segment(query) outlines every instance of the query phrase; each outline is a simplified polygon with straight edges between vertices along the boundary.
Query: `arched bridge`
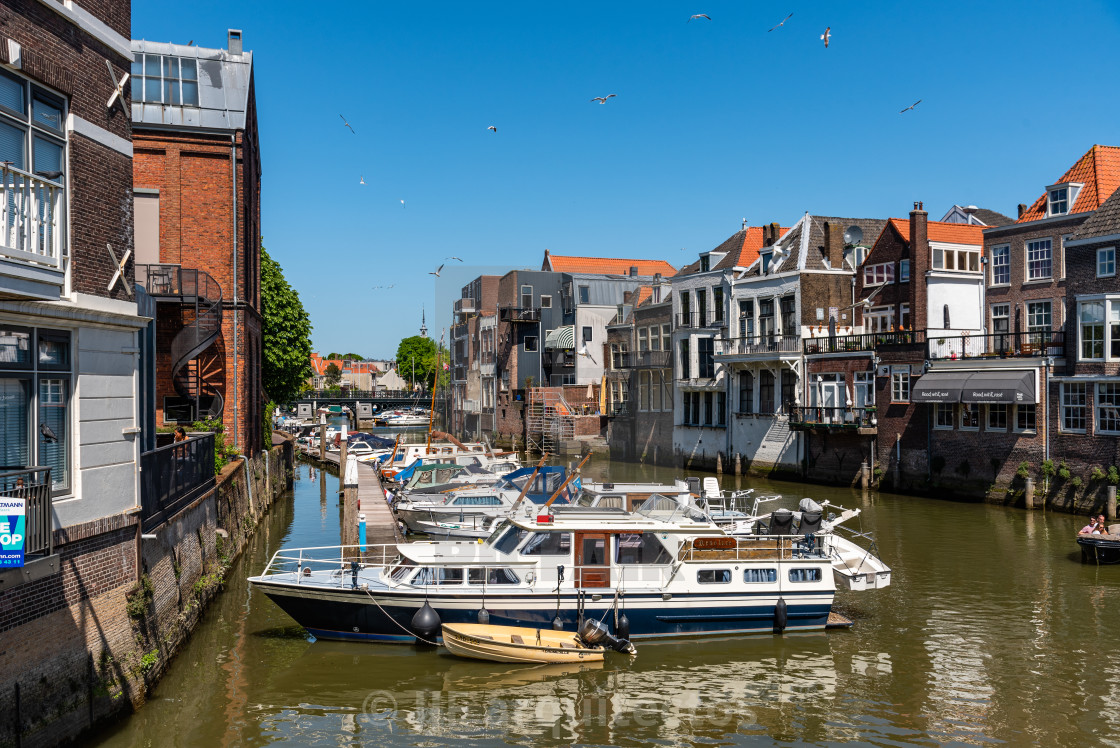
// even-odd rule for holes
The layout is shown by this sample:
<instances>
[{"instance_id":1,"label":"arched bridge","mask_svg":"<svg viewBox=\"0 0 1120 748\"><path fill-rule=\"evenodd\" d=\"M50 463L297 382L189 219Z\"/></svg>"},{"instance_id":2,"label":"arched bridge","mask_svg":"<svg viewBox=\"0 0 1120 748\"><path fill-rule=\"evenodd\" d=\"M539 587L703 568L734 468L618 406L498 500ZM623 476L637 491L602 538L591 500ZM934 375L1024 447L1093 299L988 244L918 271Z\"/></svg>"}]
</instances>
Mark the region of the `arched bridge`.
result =
<instances>
[{"instance_id":1,"label":"arched bridge","mask_svg":"<svg viewBox=\"0 0 1120 748\"><path fill-rule=\"evenodd\" d=\"M430 407L432 403L431 394L406 391L388 391L328 390L306 392L299 400L292 404L300 417L308 418L314 415L318 408L331 405L348 406L359 419L371 418L374 413L383 410L410 407ZM437 411L442 410L447 396L437 392L435 403Z\"/></svg>"}]
</instances>

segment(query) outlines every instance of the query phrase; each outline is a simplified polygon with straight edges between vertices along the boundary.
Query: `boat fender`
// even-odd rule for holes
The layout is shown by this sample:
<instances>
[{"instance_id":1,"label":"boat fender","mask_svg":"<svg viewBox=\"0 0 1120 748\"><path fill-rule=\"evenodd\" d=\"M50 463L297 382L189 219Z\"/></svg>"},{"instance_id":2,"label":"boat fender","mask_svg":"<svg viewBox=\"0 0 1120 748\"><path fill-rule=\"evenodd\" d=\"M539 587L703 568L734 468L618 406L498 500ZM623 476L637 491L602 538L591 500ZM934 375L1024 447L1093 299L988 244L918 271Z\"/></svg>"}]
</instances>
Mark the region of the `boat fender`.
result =
<instances>
[{"instance_id":1,"label":"boat fender","mask_svg":"<svg viewBox=\"0 0 1120 748\"><path fill-rule=\"evenodd\" d=\"M477 620L479 624L484 625L488 625L490 620L490 615L488 610L482 607L478 612L477 616Z\"/></svg>"},{"instance_id":2,"label":"boat fender","mask_svg":"<svg viewBox=\"0 0 1120 748\"><path fill-rule=\"evenodd\" d=\"M616 629L616 637L622 640L628 640L630 637L630 623L627 616L623 612L619 614Z\"/></svg>"},{"instance_id":3,"label":"boat fender","mask_svg":"<svg viewBox=\"0 0 1120 748\"><path fill-rule=\"evenodd\" d=\"M441 626L441 621L439 616L433 608L426 602L414 615L411 622L412 631L420 638L425 639L432 639L440 632Z\"/></svg>"},{"instance_id":4,"label":"boat fender","mask_svg":"<svg viewBox=\"0 0 1120 748\"><path fill-rule=\"evenodd\" d=\"M784 598L779 598L775 608L774 627L775 633L780 633L786 628L788 616L787 609L787 604Z\"/></svg>"},{"instance_id":5,"label":"boat fender","mask_svg":"<svg viewBox=\"0 0 1120 748\"><path fill-rule=\"evenodd\" d=\"M563 629L563 623L558 615L552 620L553 629L558 631Z\"/></svg>"}]
</instances>

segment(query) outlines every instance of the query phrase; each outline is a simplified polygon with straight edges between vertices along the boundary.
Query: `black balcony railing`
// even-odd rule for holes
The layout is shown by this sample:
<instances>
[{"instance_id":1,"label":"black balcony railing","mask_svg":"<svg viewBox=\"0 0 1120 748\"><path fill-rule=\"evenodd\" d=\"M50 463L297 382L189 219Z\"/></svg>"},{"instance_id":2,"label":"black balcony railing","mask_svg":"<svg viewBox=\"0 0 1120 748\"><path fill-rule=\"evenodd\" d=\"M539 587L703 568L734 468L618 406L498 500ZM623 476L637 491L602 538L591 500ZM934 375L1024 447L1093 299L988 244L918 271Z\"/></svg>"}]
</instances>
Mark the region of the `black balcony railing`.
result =
<instances>
[{"instance_id":1,"label":"black balcony railing","mask_svg":"<svg viewBox=\"0 0 1120 748\"><path fill-rule=\"evenodd\" d=\"M856 429L861 428L873 428L876 424L876 410L874 406L862 407L843 406L839 407L805 406L790 406L790 425L794 428Z\"/></svg>"},{"instance_id":2,"label":"black balcony railing","mask_svg":"<svg viewBox=\"0 0 1120 748\"><path fill-rule=\"evenodd\" d=\"M928 356L930 360L950 360L978 358L1065 357L1064 330L1051 330L1013 333L997 333L984 335L960 334L942 336L936 330L927 332Z\"/></svg>"},{"instance_id":3,"label":"black balcony railing","mask_svg":"<svg viewBox=\"0 0 1120 748\"><path fill-rule=\"evenodd\" d=\"M629 352L616 355L612 361L615 369L626 368L669 368L672 364L672 351L649 351Z\"/></svg>"},{"instance_id":4,"label":"black balcony railing","mask_svg":"<svg viewBox=\"0 0 1120 748\"><path fill-rule=\"evenodd\" d=\"M802 339L803 349L806 355L825 353L871 351L882 347L906 345L926 342L926 330L901 330L897 331L870 332L858 334L830 336L826 335Z\"/></svg>"},{"instance_id":5,"label":"black balcony railing","mask_svg":"<svg viewBox=\"0 0 1120 748\"><path fill-rule=\"evenodd\" d=\"M50 468L37 467L15 469L4 469L0 474L0 501L7 499L24 499L25 526L24 557L45 556L53 554L53 532L51 502L51 483Z\"/></svg>"},{"instance_id":6,"label":"black balcony railing","mask_svg":"<svg viewBox=\"0 0 1120 748\"><path fill-rule=\"evenodd\" d=\"M503 307L499 309L499 320L503 322L518 323L536 323L540 321L541 317L540 308Z\"/></svg>"},{"instance_id":7,"label":"black balcony railing","mask_svg":"<svg viewBox=\"0 0 1120 748\"><path fill-rule=\"evenodd\" d=\"M764 336L758 337L727 339L716 339L715 355L752 355L799 352L801 348L801 338L797 336Z\"/></svg>"},{"instance_id":8,"label":"black balcony railing","mask_svg":"<svg viewBox=\"0 0 1120 748\"><path fill-rule=\"evenodd\" d=\"M148 532L170 520L182 509L212 487L215 483L214 464L214 434L204 434L141 454L141 524L143 532Z\"/></svg>"}]
</instances>

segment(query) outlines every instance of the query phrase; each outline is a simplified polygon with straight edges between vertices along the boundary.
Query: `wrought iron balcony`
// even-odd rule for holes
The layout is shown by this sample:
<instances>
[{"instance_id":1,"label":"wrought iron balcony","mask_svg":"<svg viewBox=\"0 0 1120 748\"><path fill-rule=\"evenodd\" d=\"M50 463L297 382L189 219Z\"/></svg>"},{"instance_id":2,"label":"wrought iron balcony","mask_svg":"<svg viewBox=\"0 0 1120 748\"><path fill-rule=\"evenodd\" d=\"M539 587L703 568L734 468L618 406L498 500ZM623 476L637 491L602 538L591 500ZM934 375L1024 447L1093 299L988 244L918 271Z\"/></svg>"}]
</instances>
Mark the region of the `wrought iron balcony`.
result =
<instances>
[{"instance_id":1,"label":"wrought iron balcony","mask_svg":"<svg viewBox=\"0 0 1120 748\"><path fill-rule=\"evenodd\" d=\"M757 336L731 339L722 338L715 340L715 356L766 355L801 352L801 336Z\"/></svg>"},{"instance_id":2,"label":"wrought iron balcony","mask_svg":"<svg viewBox=\"0 0 1120 748\"><path fill-rule=\"evenodd\" d=\"M149 532L173 518L183 508L214 486L214 434L204 434L141 454L141 524L143 532Z\"/></svg>"},{"instance_id":3,"label":"wrought iron balcony","mask_svg":"<svg viewBox=\"0 0 1120 748\"><path fill-rule=\"evenodd\" d=\"M803 431L814 430L836 431L849 430L864 434L875 434L877 430L877 410L875 406L859 407L844 406L840 407L800 406L790 406L790 429Z\"/></svg>"},{"instance_id":4,"label":"wrought iron balcony","mask_svg":"<svg viewBox=\"0 0 1120 748\"><path fill-rule=\"evenodd\" d=\"M0 499L23 499L25 508L24 549L25 558L33 556L50 556L53 552L53 538L51 486L50 468L40 467L31 467L1 471L0 476Z\"/></svg>"},{"instance_id":5,"label":"wrought iron balcony","mask_svg":"<svg viewBox=\"0 0 1120 748\"><path fill-rule=\"evenodd\" d=\"M985 334L964 334L940 336L936 330L927 333L929 360L950 360L980 358L1013 358L1054 357L1061 358L1065 356L1065 342L1064 329L1026 332Z\"/></svg>"},{"instance_id":6,"label":"wrought iron balcony","mask_svg":"<svg viewBox=\"0 0 1120 748\"><path fill-rule=\"evenodd\" d=\"M457 314L473 314L476 310L475 300L472 298L460 298L455 301L453 311Z\"/></svg>"},{"instance_id":7,"label":"wrought iron balcony","mask_svg":"<svg viewBox=\"0 0 1120 748\"><path fill-rule=\"evenodd\" d=\"M827 353L872 351L884 347L924 343L926 339L926 330L901 330L895 331L872 332L848 335L830 336L826 335L801 339L805 355Z\"/></svg>"},{"instance_id":8,"label":"wrought iron balcony","mask_svg":"<svg viewBox=\"0 0 1120 748\"><path fill-rule=\"evenodd\" d=\"M17 295L45 299L58 299L65 281L65 270L63 259L66 254L65 190L61 183L0 163L0 290Z\"/></svg>"},{"instance_id":9,"label":"wrought iron balcony","mask_svg":"<svg viewBox=\"0 0 1120 748\"><path fill-rule=\"evenodd\" d=\"M540 321L541 317L540 308L503 307L499 309L499 320L503 322L518 323L536 323Z\"/></svg>"},{"instance_id":10,"label":"wrought iron balcony","mask_svg":"<svg viewBox=\"0 0 1120 748\"><path fill-rule=\"evenodd\" d=\"M672 351L640 351L616 354L612 360L613 368L622 369L669 368L672 364Z\"/></svg>"}]
</instances>

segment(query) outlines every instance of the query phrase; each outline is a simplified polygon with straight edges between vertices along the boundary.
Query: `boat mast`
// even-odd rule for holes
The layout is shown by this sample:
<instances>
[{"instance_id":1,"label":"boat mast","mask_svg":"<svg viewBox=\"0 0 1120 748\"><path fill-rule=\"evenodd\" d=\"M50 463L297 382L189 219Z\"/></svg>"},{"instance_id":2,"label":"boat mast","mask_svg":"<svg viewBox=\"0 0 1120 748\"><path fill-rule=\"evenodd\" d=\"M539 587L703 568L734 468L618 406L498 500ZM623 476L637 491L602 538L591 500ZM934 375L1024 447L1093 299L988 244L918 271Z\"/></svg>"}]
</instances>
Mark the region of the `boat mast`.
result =
<instances>
[{"instance_id":1,"label":"boat mast","mask_svg":"<svg viewBox=\"0 0 1120 748\"><path fill-rule=\"evenodd\" d=\"M429 418L428 432L426 453L430 453L434 417L435 399L436 391L438 387L438 381L441 369L441 362L443 339L441 334L441 339L437 349L437 359L432 390L431 404Z\"/></svg>"}]
</instances>

